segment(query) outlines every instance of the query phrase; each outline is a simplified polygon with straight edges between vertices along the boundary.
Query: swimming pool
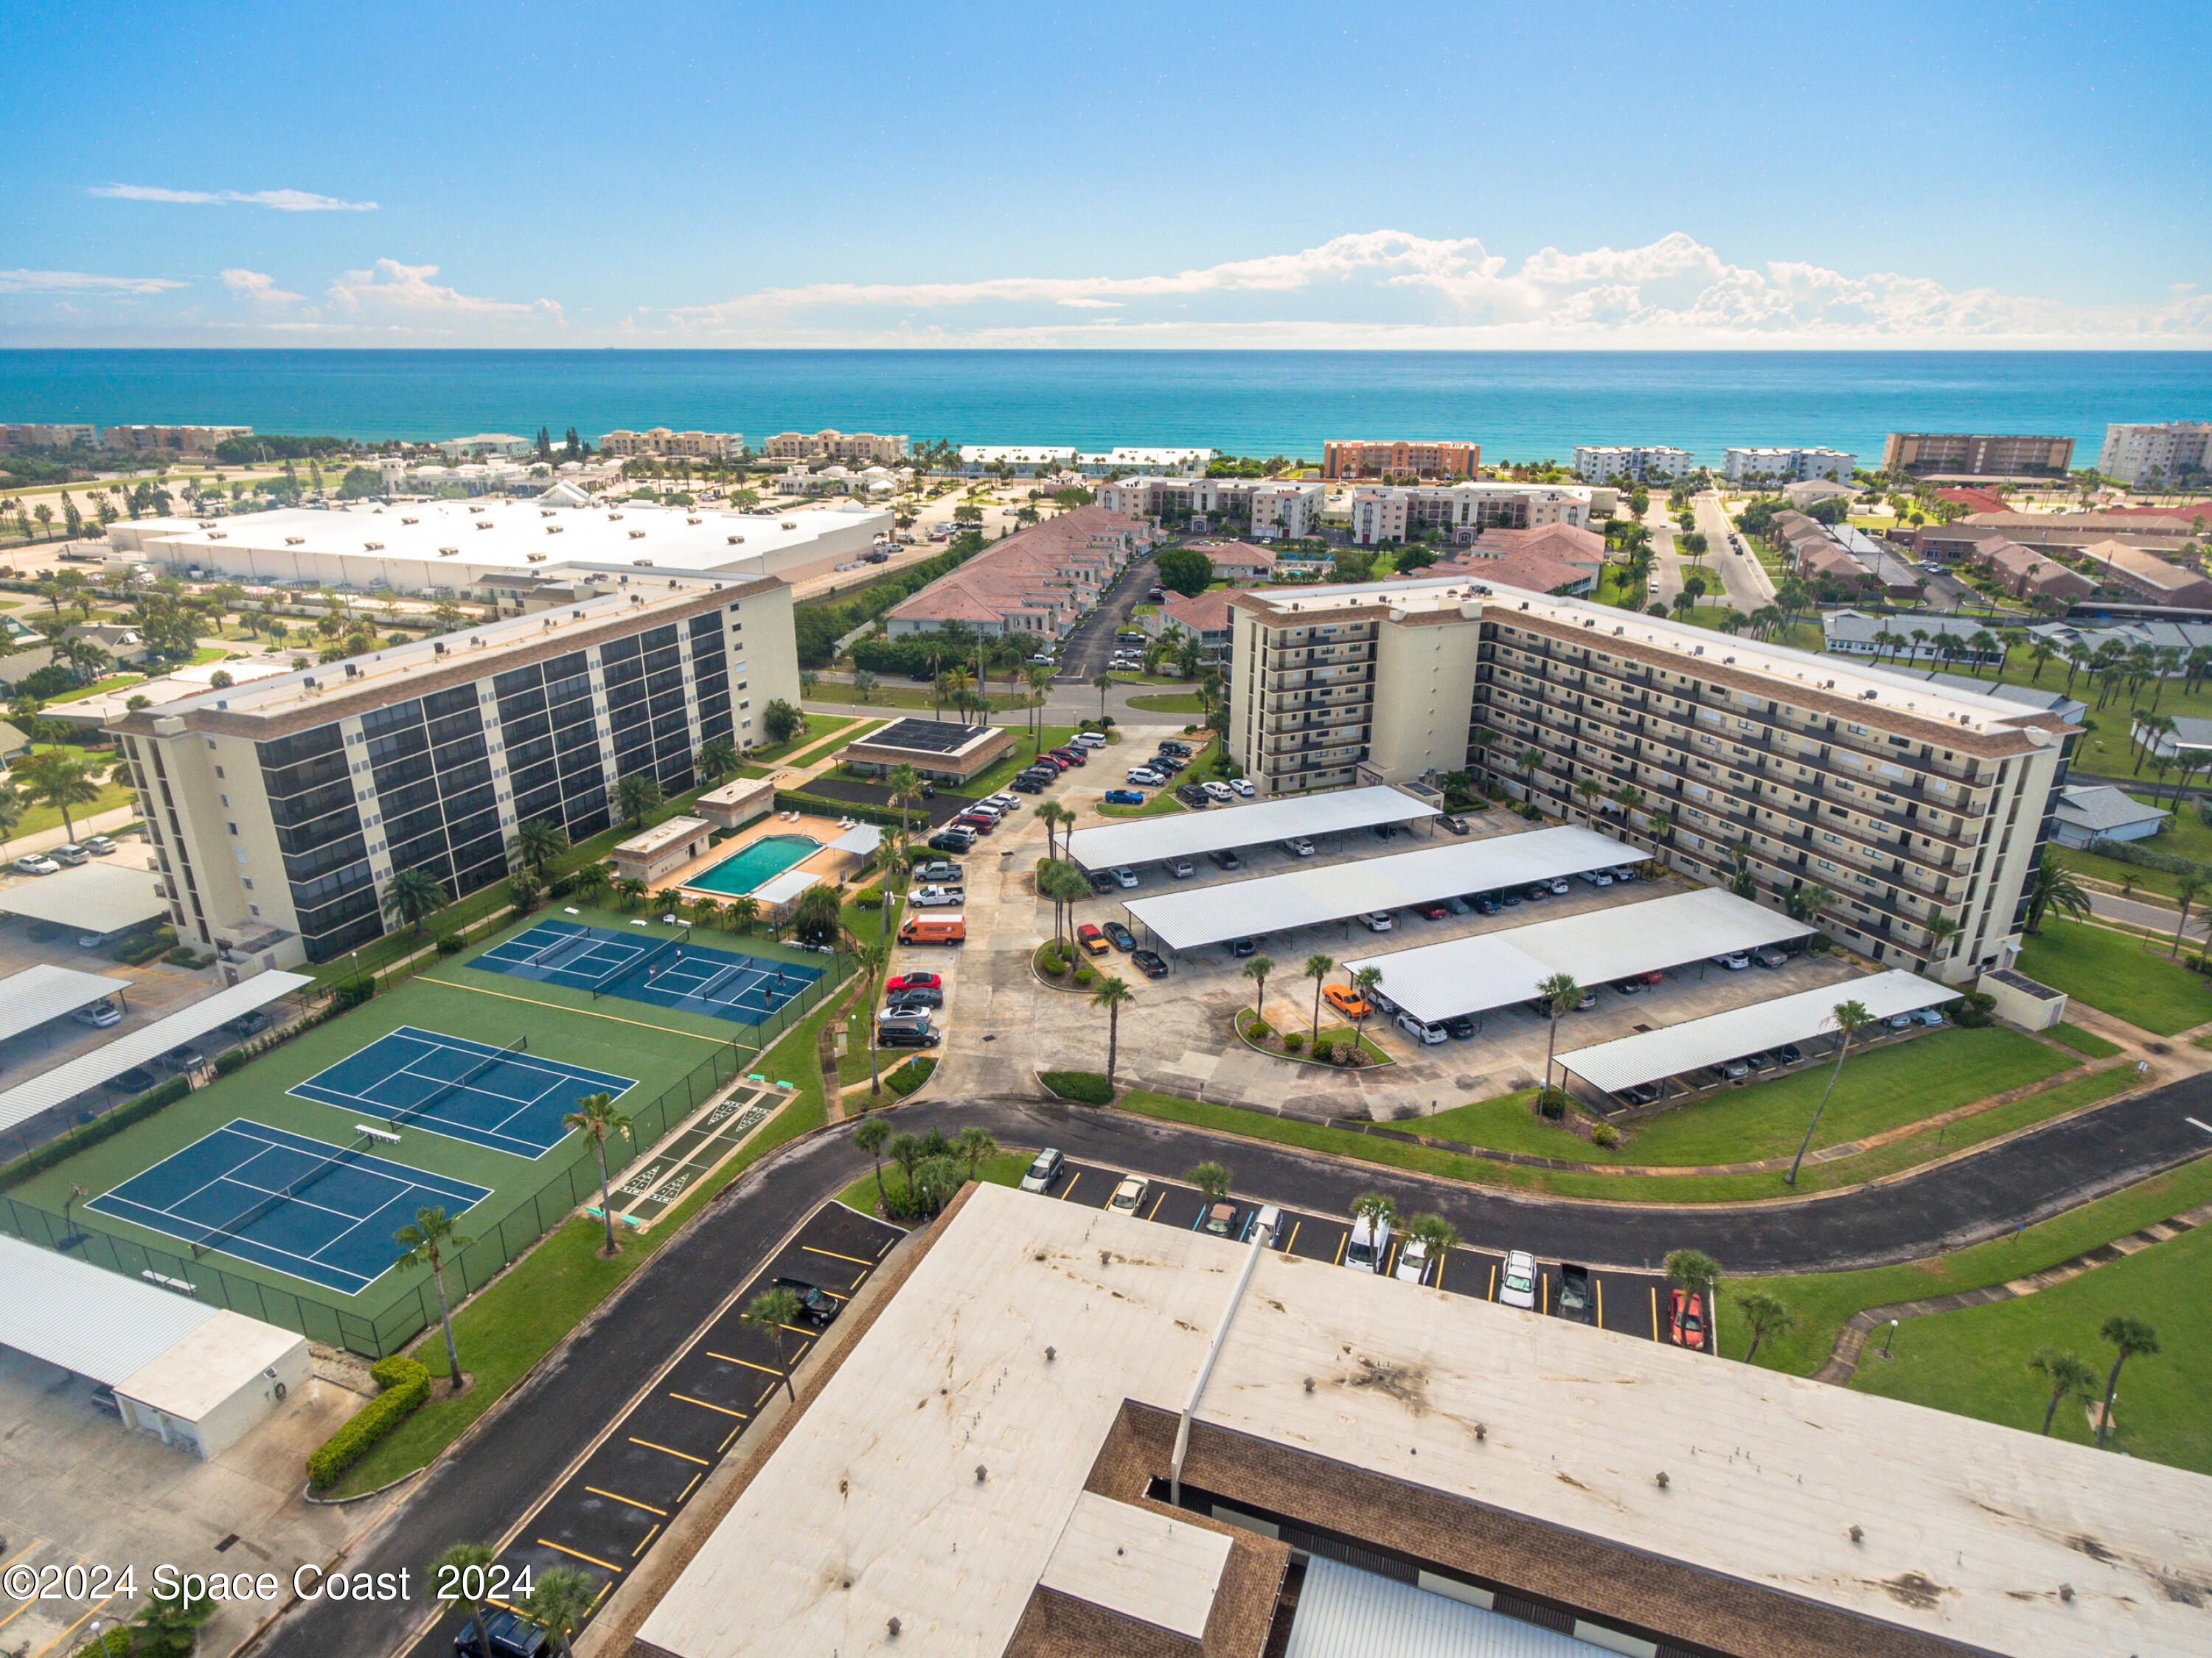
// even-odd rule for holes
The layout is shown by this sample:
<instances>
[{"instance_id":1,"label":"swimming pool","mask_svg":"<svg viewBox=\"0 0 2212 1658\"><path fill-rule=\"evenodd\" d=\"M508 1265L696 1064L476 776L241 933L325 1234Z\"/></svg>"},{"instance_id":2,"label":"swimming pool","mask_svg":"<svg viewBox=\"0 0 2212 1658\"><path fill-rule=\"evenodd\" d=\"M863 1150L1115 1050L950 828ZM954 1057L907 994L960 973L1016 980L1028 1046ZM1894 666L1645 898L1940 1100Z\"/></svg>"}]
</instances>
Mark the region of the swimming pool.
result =
<instances>
[{"instance_id":1,"label":"swimming pool","mask_svg":"<svg viewBox=\"0 0 2212 1658\"><path fill-rule=\"evenodd\" d=\"M777 834L762 838L683 884L688 887L732 894L747 894L821 848L821 842L802 834Z\"/></svg>"}]
</instances>

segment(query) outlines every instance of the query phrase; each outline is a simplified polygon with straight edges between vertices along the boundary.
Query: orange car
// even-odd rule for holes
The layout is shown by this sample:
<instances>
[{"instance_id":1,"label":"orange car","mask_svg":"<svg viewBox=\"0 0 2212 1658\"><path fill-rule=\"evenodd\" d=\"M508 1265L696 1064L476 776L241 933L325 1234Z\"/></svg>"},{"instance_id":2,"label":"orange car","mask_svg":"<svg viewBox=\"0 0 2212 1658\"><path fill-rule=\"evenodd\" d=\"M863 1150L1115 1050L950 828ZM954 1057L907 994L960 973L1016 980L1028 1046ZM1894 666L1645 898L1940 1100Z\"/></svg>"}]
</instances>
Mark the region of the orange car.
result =
<instances>
[{"instance_id":1,"label":"orange car","mask_svg":"<svg viewBox=\"0 0 2212 1658\"><path fill-rule=\"evenodd\" d=\"M1701 1294L1678 1288L1670 1292L1670 1337L1675 1344L1699 1351L1705 1350L1706 1338Z\"/></svg>"},{"instance_id":2,"label":"orange car","mask_svg":"<svg viewBox=\"0 0 2212 1658\"><path fill-rule=\"evenodd\" d=\"M1367 1003L1349 986L1332 984L1323 987L1323 998L1335 1009L1347 1018L1357 1020L1369 1016L1371 1011Z\"/></svg>"},{"instance_id":3,"label":"orange car","mask_svg":"<svg viewBox=\"0 0 2212 1658\"><path fill-rule=\"evenodd\" d=\"M1108 941L1097 926L1086 923L1079 926L1077 932L1078 942L1086 952L1095 956L1109 954L1109 946Z\"/></svg>"}]
</instances>

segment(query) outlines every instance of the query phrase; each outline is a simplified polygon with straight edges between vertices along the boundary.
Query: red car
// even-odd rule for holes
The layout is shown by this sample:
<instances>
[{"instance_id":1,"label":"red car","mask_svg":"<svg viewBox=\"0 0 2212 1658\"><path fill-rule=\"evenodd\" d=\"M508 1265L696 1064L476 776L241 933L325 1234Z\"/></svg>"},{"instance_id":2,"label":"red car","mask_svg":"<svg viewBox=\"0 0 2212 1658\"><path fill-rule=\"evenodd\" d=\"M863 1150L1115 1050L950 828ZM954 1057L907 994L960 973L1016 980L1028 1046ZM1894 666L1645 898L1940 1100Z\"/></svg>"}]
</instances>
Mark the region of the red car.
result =
<instances>
[{"instance_id":1,"label":"red car","mask_svg":"<svg viewBox=\"0 0 2212 1658\"><path fill-rule=\"evenodd\" d=\"M1081 766L1087 765L1087 758L1083 749L1064 748L1048 751L1054 757L1061 759L1066 765Z\"/></svg>"},{"instance_id":2,"label":"red car","mask_svg":"<svg viewBox=\"0 0 2212 1658\"><path fill-rule=\"evenodd\" d=\"M1670 1338L1675 1344L1696 1350L1705 1350L1706 1335L1701 1294L1678 1288L1670 1292Z\"/></svg>"},{"instance_id":3,"label":"red car","mask_svg":"<svg viewBox=\"0 0 2212 1658\"><path fill-rule=\"evenodd\" d=\"M892 978L886 982L886 992L894 992L913 989L942 989L941 977L934 972L914 972Z\"/></svg>"},{"instance_id":4,"label":"red car","mask_svg":"<svg viewBox=\"0 0 2212 1658\"><path fill-rule=\"evenodd\" d=\"M997 826L994 819L977 814L963 814L954 820L958 826L970 829L979 835L989 835Z\"/></svg>"},{"instance_id":5,"label":"red car","mask_svg":"<svg viewBox=\"0 0 2212 1658\"><path fill-rule=\"evenodd\" d=\"M1415 906L1418 913L1424 917L1433 922L1448 919L1449 912L1446 907L1439 902Z\"/></svg>"}]
</instances>

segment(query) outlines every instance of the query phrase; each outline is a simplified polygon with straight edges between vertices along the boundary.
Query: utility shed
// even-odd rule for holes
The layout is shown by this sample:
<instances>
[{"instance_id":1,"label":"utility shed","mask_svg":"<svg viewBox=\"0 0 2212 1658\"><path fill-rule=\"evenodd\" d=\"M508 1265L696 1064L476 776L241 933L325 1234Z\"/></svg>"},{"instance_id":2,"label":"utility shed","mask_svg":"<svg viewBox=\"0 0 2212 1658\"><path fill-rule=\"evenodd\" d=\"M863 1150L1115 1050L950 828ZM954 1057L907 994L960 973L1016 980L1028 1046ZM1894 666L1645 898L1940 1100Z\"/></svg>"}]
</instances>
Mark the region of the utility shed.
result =
<instances>
[{"instance_id":1,"label":"utility shed","mask_svg":"<svg viewBox=\"0 0 2212 1658\"><path fill-rule=\"evenodd\" d=\"M124 1423L204 1460L213 1458L237 1441L309 1375L309 1350L304 1336L146 1284L15 1239L0 1235L0 1344L110 1387Z\"/></svg>"}]
</instances>

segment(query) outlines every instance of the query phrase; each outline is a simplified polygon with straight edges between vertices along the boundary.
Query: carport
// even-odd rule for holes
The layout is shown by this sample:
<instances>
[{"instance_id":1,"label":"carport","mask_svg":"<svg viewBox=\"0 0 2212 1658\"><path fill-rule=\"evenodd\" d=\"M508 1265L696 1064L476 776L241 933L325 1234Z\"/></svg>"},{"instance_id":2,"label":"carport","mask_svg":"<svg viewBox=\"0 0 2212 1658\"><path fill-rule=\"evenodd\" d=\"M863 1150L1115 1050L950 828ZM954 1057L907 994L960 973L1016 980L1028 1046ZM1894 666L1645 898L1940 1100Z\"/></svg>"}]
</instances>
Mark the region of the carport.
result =
<instances>
[{"instance_id":1,"label":"carport","mask_svg":"<svg viewBox=\"0 0 2212 1658\"><path fill-rule=\"evenodd\" d=\"M0 893L0 911L67 927L79 933L106 937L166 917L169 907L156 892L157 876L146 869L94 863L47 876L22 881Z\"/></svg>"},{"instance_id":2,"label":"carport","mask_svg":"<svg viewBox=\"0 0 2212 1658\"><path fill-rule=\"evenodd\" d=\"M121 1004L131 982L43 962L0 980L0 1043L111 997Z\"/></svg>"},{"instance_id":3,"label":"carport","mask_svg":"<svg viewBox=\"0 0 2212 1658\"><path fill-rule=\"evenodd\" d=\"M1387 786L1370 786L1259 804L1137 820L1076 831L1067 837L1068 856L1088 871L1257 845L1296 836L1311 838L1431 819L1442 808Z\"/></svg>"},{"instance_id":4,"label":"carport","mask_svg":"<svg viewBox=\"0 0 2212 1658\"><path fill-rule=\"evenodd\" d=\"M1355 915L1439 901L1449 897L1548 881L1641 860L1644 854L1610 838L1578 826L1559 826L1532 832L1471 841L1130 900L1123 907L1169 948L1181 950L1236 938L1346 920Z\"/></svg>"},{"instance_id":5,"label":"carport","mask_svg":"<svg viewBox=\"0 0 2212 1658\"><path fill-rule=\"evenodd\" d=\"M1606 1097L1648 1083L1661 1083L1714 1064L1836 1033L1832 1012L1843 1001L1857 1001L1878 1021L1938 1005L1959 997L1960 991L1897 969L1563 1053L1556 1060L1563 1073Z\"/></svg>"},{"instance_id":6,"label":"carport","mask_svg":"<svg viewBox=\"0 0 2212 1658\"><path fill-rule=\"evenodd\" d=\"M1611 981L1803 936L1813 928L1718 888L1707 888L1589 911L1549 922L1346 961L1347 974L1371 966L1382 970L1382 990L1399 1006L1430 1024L1531 1000L1543 979L1564 972L1588 990Z\"/></svg>"}]
</instances>

